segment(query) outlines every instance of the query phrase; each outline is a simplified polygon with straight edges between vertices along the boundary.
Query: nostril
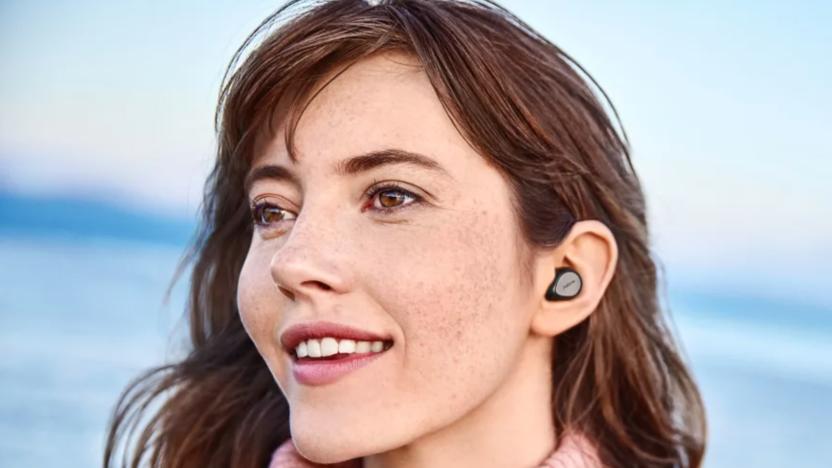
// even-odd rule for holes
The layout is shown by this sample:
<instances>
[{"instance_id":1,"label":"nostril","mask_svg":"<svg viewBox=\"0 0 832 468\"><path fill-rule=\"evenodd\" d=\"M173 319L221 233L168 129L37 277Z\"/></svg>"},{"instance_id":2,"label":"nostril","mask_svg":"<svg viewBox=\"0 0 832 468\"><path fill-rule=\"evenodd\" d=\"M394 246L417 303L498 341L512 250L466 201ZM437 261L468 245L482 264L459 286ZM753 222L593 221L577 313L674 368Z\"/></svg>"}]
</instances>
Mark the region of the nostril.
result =
<instances>
[{"instance_id":1,"label":"nostril","mask_svg":"<svg viewBox=\"0 0 832 468\"><path fill-rule=\"evenodd\" d=\"M321 290L328 291L332 290L333 288L327 284L316 280L311 280L303 283L303 285L307 287L311 287L320 288ZM277 286L281 293L290 299L294 301L295 299L295 294L289 289L277 283Z\"/></svg>"},{"instance_id":2,"label":"nostril","mask_svg":"<svg viewBox=\"0 0 832 468\"><path fill-rule=\"evenodd\" d=\"M284 287L279 285L277 285L278 288L281 292L283 294L291 300L295 299L294 295L291 291Z\"/></svg>"},{"instance_id":3,"label":"nostril","mask_svg":"<svg viewBox=\"0 0 832 468\"><path fill-rule=\"evenodd\" d=\"M308 285L312 287L318 287L323 290L328 291L333 289L328 285L327 284L320 281L315 280L311 280L303 283L304 285Z\"/></svg>"}]
</instances>

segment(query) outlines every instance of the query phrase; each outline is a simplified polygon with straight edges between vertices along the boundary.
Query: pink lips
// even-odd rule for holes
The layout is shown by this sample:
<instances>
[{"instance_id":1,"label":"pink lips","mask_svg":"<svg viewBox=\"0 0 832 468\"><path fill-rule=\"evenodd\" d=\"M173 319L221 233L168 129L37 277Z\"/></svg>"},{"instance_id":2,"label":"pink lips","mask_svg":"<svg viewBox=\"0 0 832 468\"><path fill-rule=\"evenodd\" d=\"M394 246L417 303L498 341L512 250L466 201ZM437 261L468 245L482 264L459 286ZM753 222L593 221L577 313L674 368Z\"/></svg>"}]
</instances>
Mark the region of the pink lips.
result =
<instances>
[{"instance_id":1,"label":"pink lips","mask_svg":"<svg viewBox=\"0 0 832 468\"><path fill-rule=\"evenodd\" d=\"M357 369L367 365L374 360L383 355L386 351L377 352L358 353L335 359L293 359L292 364L292 369L295 379L302 384L309 385L323 385L334 382L343 376Z\"/></svg>"},{"instance_id":2,"label":"pink lips","mask_svg":"<svg viewBox=\"0 0 832 468\"><path fill-rule=\"evenodd\" d=\"M285 351L292 357L292 371L295 378L299 383L307 385L324 385L335 381L345 375L370 363L385 353L392 341L392 337L385 336L333 322L319 321L293 325L280 334L280 342ZM357 353L320 359L314 358L296 358L294 352L297 345L302 341L314 338L319 339L329 336L337 340L348 339L359 341L385 341L385 350L378 352Z\"/></svg>"},{"instance_id":3,"label":"pink lips","mask_svg":"<svg viewBox=\"0 0 832 468\"><path fill-rule=\"evenodd\" d=\"M297 345L302 341L313 338L320 339L326 337L332 337L338 340L343 339L351 339L357 341L389 341L393 338L389 336L381 336L377 334L338 323L323 321L312 322L297 324L290 327L281 333L280 338L281 344L286 351L291 354Z\"/></svg>"}]
</instances>

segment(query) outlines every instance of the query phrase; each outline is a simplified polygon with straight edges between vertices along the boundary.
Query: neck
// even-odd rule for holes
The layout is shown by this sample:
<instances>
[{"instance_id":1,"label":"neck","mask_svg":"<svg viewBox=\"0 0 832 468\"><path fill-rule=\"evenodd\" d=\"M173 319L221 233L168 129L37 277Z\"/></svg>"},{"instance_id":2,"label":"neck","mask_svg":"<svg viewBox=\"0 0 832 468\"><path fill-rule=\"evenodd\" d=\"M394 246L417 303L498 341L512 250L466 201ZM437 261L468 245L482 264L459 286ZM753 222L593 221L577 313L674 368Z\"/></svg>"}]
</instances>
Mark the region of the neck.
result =
<instances>
[{"instance_id":1,"label":"neck","mask_svg":"<svg viewBox=\"0 0 832 468\"><path fill-rule=\"evenodd\" d=\"M409 444L387 452L366 456L363 460L363 468L453 467L457 468L491 466L518 467L538 466L554 449L556 436L552 419L551 401L552 383L551 368L552 338L530 335L521 350L518 364L497 389L483 402L453 424L423 436Z\"/></svg>"}]
</instances>

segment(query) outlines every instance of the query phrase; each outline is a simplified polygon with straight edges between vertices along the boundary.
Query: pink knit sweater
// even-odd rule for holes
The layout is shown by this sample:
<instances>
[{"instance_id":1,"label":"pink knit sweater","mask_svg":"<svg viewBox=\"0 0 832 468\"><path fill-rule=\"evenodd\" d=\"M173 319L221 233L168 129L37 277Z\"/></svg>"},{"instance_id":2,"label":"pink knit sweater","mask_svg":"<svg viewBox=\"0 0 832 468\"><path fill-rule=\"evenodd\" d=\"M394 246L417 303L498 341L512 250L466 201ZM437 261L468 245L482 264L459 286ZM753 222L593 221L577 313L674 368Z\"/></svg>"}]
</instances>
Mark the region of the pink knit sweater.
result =
<instances>
[{"instance_id":1,"label":"pink knit sweater","mask_svg":"<svg viewBox=\"0 0 832 468\"><path fill-rule=\"evenodd\" d=\"M560 448L553 451L537 468L600 468L601 466L595 446L586 438L574 433L566 433L563 438ZM290 438L280 446L273 454L269 468L362 468L361 458L335 464L317 464L306 459L298 453Z\"/></svg>"}]
</instances>

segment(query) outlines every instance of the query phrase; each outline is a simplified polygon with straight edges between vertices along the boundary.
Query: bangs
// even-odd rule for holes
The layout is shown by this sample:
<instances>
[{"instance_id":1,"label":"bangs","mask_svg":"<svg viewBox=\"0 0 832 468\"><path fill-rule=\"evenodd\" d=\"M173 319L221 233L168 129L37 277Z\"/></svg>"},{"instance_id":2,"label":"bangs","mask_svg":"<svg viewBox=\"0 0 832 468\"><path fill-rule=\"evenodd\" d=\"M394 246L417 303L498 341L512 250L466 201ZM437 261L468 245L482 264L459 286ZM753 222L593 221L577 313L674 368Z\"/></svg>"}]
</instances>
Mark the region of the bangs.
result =
<instances>
[{"instance_id":1,"label":"bangs","mask_svg":"<svg viewBox=\"0 0 832 468\"><path fill-rule=\"evenodd\" d=\"M227 144L231 143L232 163L250 165L257 154L257 147L262 138L272 139L280 125L285 125L285 143L290 160L297 162L297 151L293 140L298 121L309 104L325 87L353 64L374 54L389 51L397 51L419 58L416 49L398 24L384 8L361 2L334 2L318 5L314 2L293 1L276 11L255 29L233 56L225 74L215 117L215 130ZM262 42L249 52L246 51L263 36ZM236 65L245 54L245 59L241 66ZM327 16L330 21L320 21ZM269 31L278 23L277 29Z\"/></svg>"},{"instance_id":2,"label":"bangs","mask_svg":"<svg viewBox=\"0 0 832 468\"><path fill-rule=\"evenodd\" d=\"M249 165L261 154L263 146L274 138L282 125L284 132L284 142L289 158L293 163L297 163L297 149L294 142L297 125L308 106L325 88L353 65L362 60L379 54L393 52L401 53L419 60L411 49L388 43L367 50L333 50L326 59L318 62L309 62L293 70L292 74L259 81L257 85L274 88L274 93L264 93L269 99L259 103L255 109L240 108L242 114L253 115L245 130L246 137L250 139L249 149L239 156ZM287 83L279 89L274 83ZM256 88L251 92L259 92Z\"/></svg>"}]
</instances>

